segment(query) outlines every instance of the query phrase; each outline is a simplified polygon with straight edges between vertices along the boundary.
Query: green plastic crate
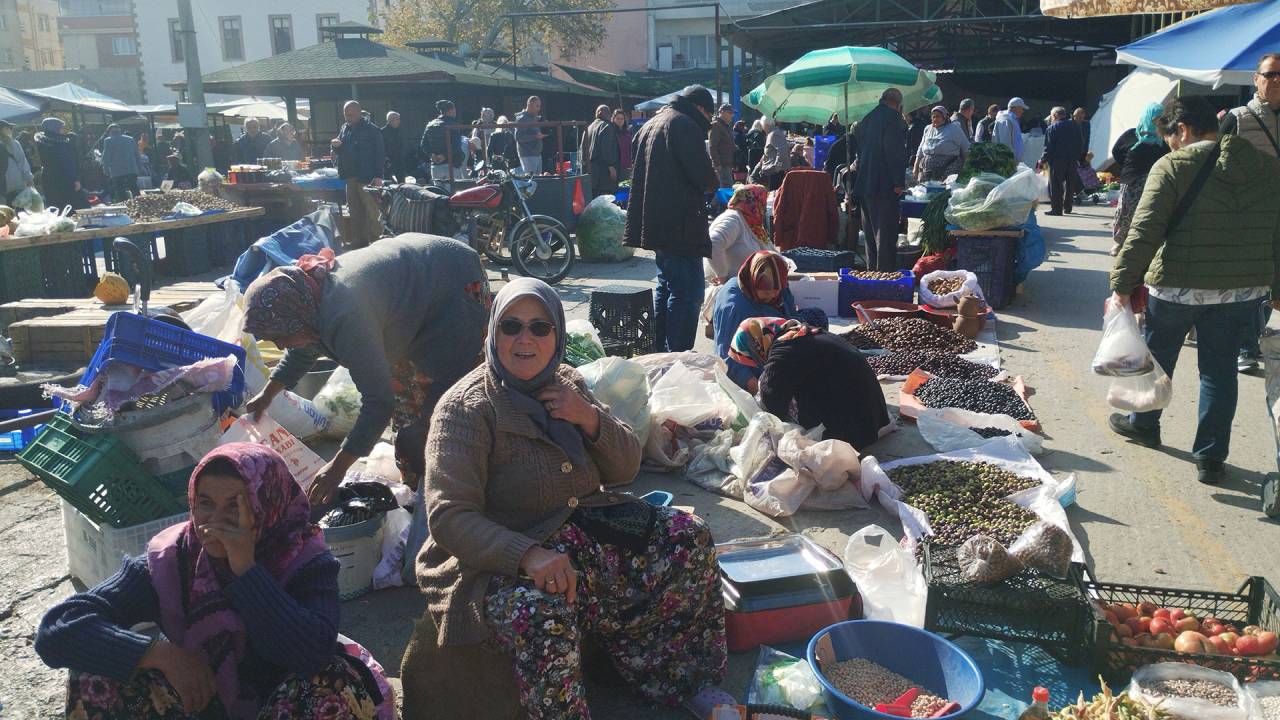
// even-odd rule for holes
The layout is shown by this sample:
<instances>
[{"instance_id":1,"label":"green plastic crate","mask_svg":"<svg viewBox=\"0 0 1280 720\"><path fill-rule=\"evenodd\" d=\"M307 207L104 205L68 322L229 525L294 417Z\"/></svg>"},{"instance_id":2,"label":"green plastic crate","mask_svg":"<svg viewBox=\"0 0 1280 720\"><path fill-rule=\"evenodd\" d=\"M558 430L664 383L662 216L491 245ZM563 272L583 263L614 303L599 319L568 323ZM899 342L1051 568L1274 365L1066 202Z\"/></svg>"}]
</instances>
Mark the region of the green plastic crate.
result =
<instances>
[{"instance_id":1,"label":"green plastic crate","mask_svg":"<svg viewBox=\"0 0 1280 720\"><path fill-rule=\"evenodd\" d=\"M40 249L34 248L27 248L0 252L0 302L9 302L33 298L43 298L45 291L41 263Z\"/></svg>"},{"instance_id":2,"label":"green plastic crate","mask_svg":"<svg viewBox=\"0 0 1280 720\"><path fill-rule=\"evenodd\" d=\"M60 412L50 420L45 429L18 457L20 463L92 521L122 528L187 511L184 502L180 502L157 480L143 469L135 454L116 438L109 435L87 435L77 432L68 416Z\"/></svg>"}]
</instances>

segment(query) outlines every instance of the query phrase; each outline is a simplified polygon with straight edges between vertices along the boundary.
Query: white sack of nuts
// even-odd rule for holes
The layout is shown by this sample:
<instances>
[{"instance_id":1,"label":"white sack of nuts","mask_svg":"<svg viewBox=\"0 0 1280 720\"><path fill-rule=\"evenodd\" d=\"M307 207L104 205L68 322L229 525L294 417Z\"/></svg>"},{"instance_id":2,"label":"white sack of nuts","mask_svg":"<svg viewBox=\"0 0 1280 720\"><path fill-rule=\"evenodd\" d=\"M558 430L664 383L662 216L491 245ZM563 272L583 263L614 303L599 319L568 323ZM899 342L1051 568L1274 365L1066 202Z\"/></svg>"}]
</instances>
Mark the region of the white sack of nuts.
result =
<instances>
[{"instance_id":1,"label":"white sack of nuts","mask_svg":"<svg viewBox=\"0 0 1280 720\"><path fill-rule=\"evenodd\" d=\"M1154 704L1158 703L1175 718L1186 720L1249 720L1257 716L1257 702L1251 693L1244 690L1236 678L1228 673L1185 663L1159 663L1139 668L1133 675L1128 692L1131 698Z\"/></svg>"}]
</instances>

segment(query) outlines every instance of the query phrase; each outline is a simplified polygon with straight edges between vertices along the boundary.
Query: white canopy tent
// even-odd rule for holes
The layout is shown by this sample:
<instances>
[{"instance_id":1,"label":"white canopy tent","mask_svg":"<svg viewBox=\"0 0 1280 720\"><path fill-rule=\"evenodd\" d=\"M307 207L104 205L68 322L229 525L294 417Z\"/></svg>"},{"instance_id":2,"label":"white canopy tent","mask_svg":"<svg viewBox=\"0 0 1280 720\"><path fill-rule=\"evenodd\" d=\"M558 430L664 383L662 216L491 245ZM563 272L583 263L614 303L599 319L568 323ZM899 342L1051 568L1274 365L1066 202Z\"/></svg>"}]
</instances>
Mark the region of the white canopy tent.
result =
<instances>
[{"instance_id":1,"label":"white canopy tent","mask_svg":"<svg viewBox=\"0 0 1280 720\"><path fill-rule=\"evenodd\" d=\"M118 99L69 82L43 88L25 89L21 92L49 100L87 109L112 113L130 113L135 112L129 105Z\"/></svg>"},{"instance_id":2,"label":"white canopy tent","mask_svg":"<svg viewBox=\"0 0 1280 720\"><path fill-rule=\"evenodd\" d=\"M1089 150L1093 153L1092 165L1097 171L1112 165L1111 148L1125 131L1136 126L1145 108L1152 102L1160 103L1173 96L1178 89L1179 79L1145 68L1140 68L1133 71L1101 98L1098 109L1091 118L1091 137Z\"/></svg>"},{"instance_id":3,"label":"white canopy tent","mask_svg":"<svg viewBox=\"0 0 1280 720\"><path fill-rule=\"evenodd\" d=\"M22 92L0 87L0 120L15 122L30 120L40 115L40 105L32 99L22 94Z\"/></svg>"}]
</instances>

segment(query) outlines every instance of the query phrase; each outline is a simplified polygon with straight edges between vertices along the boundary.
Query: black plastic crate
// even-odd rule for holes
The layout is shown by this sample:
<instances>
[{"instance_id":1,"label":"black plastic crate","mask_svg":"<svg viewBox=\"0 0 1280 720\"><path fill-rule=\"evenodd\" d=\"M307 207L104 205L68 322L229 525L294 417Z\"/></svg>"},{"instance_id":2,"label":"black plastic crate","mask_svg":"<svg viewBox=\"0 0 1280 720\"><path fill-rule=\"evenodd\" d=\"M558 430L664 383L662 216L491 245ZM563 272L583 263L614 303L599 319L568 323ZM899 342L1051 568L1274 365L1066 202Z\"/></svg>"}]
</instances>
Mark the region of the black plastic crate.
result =
<instances>
[{"instance_id":1,"label":"black plastic crate","mask_svg":"<svg viewBox=\"0 0 1280 720\"><path fill-rule=\"evenodd\" d=\"M792 260L797 266L797 272L804 273L829 272L835 273L844 268L854 268L859 266L857 254L851 251L832 250L806 247L796 247L781 254Z\"/></svg>"},{"instance_id":2,"label":"black plastic crate","mask_svg":"<svg viewBox=\"0 0 1280 720\"><path fill-rule=\"evenodd\" d=\"M1248 625L1257 625L1269 630L1280 630L1280 596L1268 580L1254 575L1244 582L1236 592L1225 592L1168 588L1101 582L1086 576L1082 586L1089 603L1090 617L1090 658L1093 670L1110 681L1124 683L1139 666L1161 662L1185 662L1231 673L1243 681L1280 680L1280 660L1182 652L1123 645L1115 635L1098 602L1109 604L1151 602L1161 607L1182 609L1200 619L1211 616L1241 628Z\"/></svg>"},{"instance_id":3,"label":"black plastic crate","mask_svg":"<svg viewBox=\"0 0 1280 720\"><path fill-rule=\"evenodd\" d=\"M0 252L0 301L9 302L32 298L44 297L45 290L42 273L40 250L36 248L26 248Z\"/></svg>"},{"instance_id":4,"label":"black plastic crate","mask_svg":"<svg viewBox=\"0 0 1280 720\"><path fill-rule=\"evenodd\" d=\"M962 577L955 547L933 545L925 542L923 561L928 588L925 629L943 634L980 637L1039 645L1057 659L1069 665L1081 665L1086 662L1090 624L1088 604L1082 590L1086 568L1074 562L1066 579L1057 579L1030 569L998 583L979 584L968 581Z\"/></svg>"},{"instance_id":5,"label":"black plastic crate","mask_svg":"<svg viewBox=\"0 0 1280 720\"><path fill-rule=\"evenodd\" d=\"M157 265L158 274L169 277L185 277L197 275L207 272L212 268L208 226L196 226L175 230L166 231L163 236L164 240L165 255Z\"/></svg>"},{"instance_id":6,"label":"black plastic crate","mask_svg":"<svg viewBox=\"0 0 1280 720\"><path fill-rule=\"evenodd\" d=\"M239 257L257 238L248 238L246 224L242 221L212 223L208 227L210 255L211 264L216 267L226 266L235 263Z\"/></svg>"},{"instance_id":7,"label":"black plastic crate","mask_svg":"<svg viewBox=\"0 0 1280 720\"><path fill-rule=\"evenodd\" d=\"M1001 309L1012 301L1015 291L1013 279L1019 241L1017 237L956 237L958 251L956 264L958 269L970 271L975 274L988 305L993 309Z\"/></svg>"},{"instance_id":8,"label":"black plastic crate","mask_svg":"<svg viewBox=\"0 0 1280 720\"><path fill-rule=\"evenodd\" d=\"M97 279L97 273L93 258L91 240L47 246L40 249L40 260L45 290L45 296L51 298L84 298L91 294Z\"/></svg>"},{"instance_id":9,"label":"black plastic crate","mask_svg":"<svg viewBox=\"0 0 1280 720\"><path fill-rule=\"evenodd\" d=\"M653 352L655 343L654 330L654 302L652 288L613 285L593 290L590 297L589 320L599 333L607 355L627 358Z\"/></svg>"}]
</instances>

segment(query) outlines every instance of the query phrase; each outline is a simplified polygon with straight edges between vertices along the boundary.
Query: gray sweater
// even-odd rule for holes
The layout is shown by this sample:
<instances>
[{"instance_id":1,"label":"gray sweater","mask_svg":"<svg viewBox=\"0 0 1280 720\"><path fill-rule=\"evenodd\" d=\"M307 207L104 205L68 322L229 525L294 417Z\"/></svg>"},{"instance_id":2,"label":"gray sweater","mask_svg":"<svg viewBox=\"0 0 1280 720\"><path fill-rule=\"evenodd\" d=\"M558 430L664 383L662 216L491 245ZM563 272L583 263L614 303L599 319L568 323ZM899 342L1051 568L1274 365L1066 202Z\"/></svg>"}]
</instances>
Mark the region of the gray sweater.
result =
<instances>
[{"instance_id":1,"label":"gray sweater","mask_svg":"<svg viewBox=\"0 0 1280 720\"><path fill-rule=\"evenodd\" d=\"M388 423L395 407L391 371L392 364L407 359L434 382L448 387L476 366L482 350L488 312L482 303L465 292L466 286L486 278L476 251L454 239L409 232L339 256L337 268L327 278L321 298L320 344L288 351L270 378L292 388L323 354L347 368L363 400L359 416L341 449L358 456L368 455Z\"/></svg>"}]
</instances>

